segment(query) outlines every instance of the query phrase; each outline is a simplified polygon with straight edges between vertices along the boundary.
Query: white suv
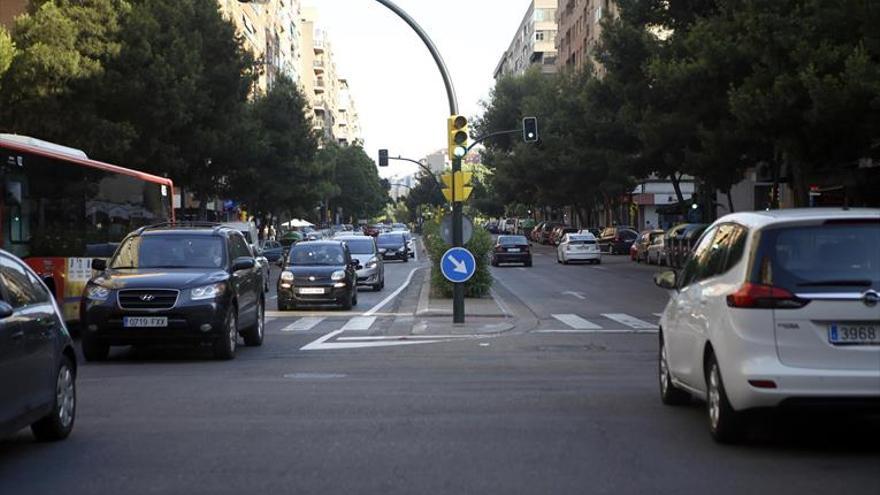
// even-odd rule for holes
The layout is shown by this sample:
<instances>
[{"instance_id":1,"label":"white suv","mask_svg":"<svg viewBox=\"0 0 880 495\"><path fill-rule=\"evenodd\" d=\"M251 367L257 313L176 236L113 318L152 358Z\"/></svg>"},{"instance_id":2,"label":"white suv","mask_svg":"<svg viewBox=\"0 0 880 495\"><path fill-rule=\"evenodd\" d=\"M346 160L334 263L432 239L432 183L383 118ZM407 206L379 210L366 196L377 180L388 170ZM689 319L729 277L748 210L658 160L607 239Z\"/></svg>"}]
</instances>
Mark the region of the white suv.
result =
<instances>
[{"instance_id":1,"label":"white suv","mask_svg":"<svg viewBox=\"0 0 880 495\"><path fill-rule=\"evenodd\" d=\"M682 271L657 273L655 283L674 291L660 321L659 374L661 398L666 405L684 403L693 395L706 399L711 434L717 441L734 442L743 434L746 410L765 407L823 405L880 406L880 209L804 209L730 214L718 220L703 234Z\"/></svg>"}]
</instances>

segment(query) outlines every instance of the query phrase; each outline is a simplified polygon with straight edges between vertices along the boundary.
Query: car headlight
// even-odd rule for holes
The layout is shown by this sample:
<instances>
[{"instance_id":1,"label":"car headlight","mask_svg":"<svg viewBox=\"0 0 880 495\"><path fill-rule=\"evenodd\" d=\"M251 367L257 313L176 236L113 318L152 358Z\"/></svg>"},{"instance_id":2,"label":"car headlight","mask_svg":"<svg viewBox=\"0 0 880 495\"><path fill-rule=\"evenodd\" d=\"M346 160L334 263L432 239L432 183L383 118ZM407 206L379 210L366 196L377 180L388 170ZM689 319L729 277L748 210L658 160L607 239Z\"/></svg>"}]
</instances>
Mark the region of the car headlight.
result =
<instances>
[{"instance_id":1,"label":"car headlight","mask_svg":"<svg viewBox=\"0 0 880 495\"><path fill-rule=\"evenodd\" d=\"M366 267L368 269L372 269L377 267L378 265L378 259L376 258L372 258L367 262Z\"/></svg>"},{"instance_id":2,"label":"car headlight","mask_svg":"<svg viewBox=\"0 0 880 495\"><path fill-rule=\"evenodd\" d=\"M292 272L288 271L283 271L280 276L280 280L286 282L292 282L294 279L294 275Z\"/></svg>"},{"instance_id":3,"label":"car headlight","mask_svg":"<svg viewBox=\"0 0 880 495\"><path fill-rule=\"evenodd\" d=\"M86 288L86 297L91 300L98 301L106 301L110 294L110 289L97 285L91 285Z\"/></svg>"},{"instance_id":4,"label":"car headlight","mask_svg":"<svg viewBox=\"0 0 880 495\"><path fill-rule=\"evenodd\" d=\"M225 292L225 284L221 283L201 287L193 288L190 295L192 300L204 300L217 298Z\"/></svg>"},{"instance_id":5,"label":"car headlight","mask_svg":"<svg viewBox=\"0 0 880 495\"><path fill-rule=\"evenodd\" d=\"M379 248L379 250L378 250L380 254L383 254L387 252L387 249L385 248Z\"/></svg>"},{"instance_id":6,"label":"car headlight","mask_svg":"<svg viewBox=\"0 0 880 495\"><path fill-rule=\"evenodd\" d=\"M404 252L406 250L406 246L403 246L398 249L398 252Z\"/></svg>"},{"instance_id":7,"label":"car headlight","mask_svg":"<svg viewBox=\"0 0 880 495\"><path fill-rule=\"evenodd\" d=\"M332 273L331 278L331 280L336 281L340 281L344 279L346 274L345 275L345 271L340 270Z\"/></svg>"}]
</instances>

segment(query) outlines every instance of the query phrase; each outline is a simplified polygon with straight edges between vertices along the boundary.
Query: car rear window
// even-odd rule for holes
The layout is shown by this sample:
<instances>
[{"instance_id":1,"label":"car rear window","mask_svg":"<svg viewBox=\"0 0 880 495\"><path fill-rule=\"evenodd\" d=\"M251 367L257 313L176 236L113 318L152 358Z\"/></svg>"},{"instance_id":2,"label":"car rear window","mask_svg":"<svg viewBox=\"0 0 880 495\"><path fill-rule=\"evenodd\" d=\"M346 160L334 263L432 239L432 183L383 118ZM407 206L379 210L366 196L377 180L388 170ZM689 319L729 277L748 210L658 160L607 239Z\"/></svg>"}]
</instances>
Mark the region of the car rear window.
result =
<instances>
[{"instance_id":1,"label":"car rear window","mask_svg":"<svg viewBox=\"0 0 880 495\"><path fill-rule=\"evenodd\" d=\"M374 251L373 244L373 240L370 238L363 239L351 239L343 241L349 248L350 252L355 255L362 254L372 254Z\"/></svg>"},{"instance_id":2,"label":"car rear window","mask_svg":"<svg viewBox=\"0 0 880 495\"><path fill-rule=\"evenodd\" d=\"M761 235L760 243L752 273L753 281L787 289L793 292L861 292L869 289L880 290L880 224L873 222L789 227L764 230Z\"/></svg>"},{"instance_id":3,"label":"car rear window","mask_svg":"<svg viewBox=\"0 0 880 495\"><path fill-rule=\"evenodd\" d=\"M498 243L502 245L527 245L528 243L527 239L523 236L499 236Z\"/></svg>"}]
</instances>

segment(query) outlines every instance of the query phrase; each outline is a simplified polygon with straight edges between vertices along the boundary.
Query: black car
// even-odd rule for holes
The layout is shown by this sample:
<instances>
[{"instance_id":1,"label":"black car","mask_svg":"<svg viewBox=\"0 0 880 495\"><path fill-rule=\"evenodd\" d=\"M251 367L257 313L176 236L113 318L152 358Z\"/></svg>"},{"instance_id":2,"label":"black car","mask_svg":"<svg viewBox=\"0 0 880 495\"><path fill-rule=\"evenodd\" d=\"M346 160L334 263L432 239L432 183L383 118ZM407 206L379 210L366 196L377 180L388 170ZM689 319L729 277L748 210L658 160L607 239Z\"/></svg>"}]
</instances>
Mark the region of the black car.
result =
<instances>
[{"instance_id":1,"label":"black car","mask_svg":"<svg viewBox=\"0 0 880 495\"><path fill-rule=\"evenodd\" d=\"M261 248L263 256L271 263L280 263L283 255L284 249L283 245L278 241L268 240L262 242Z\"/></svg>"},{"instance_id":2,"label":"black car","mask_svg":"<svg viewBox=\"0 0 880 495\"><path fill-rule=\"evenodd\" d=\"M281 311L295 309L301 306L311 306L332 304L349 311L357 302L357 269L360 263L353 258L347 245L339 241L313 241L300 243L292 247L287 257L287 265L282 272L278 284L278 307Z\"/></svg>"},{"instance_id":3,"label":"black car","mask_svg":"<svg viewBox=\"0 0 880 495\"><path fill-rule=\"evenodd\" d=\"M528 267L532 266L532 256L530 250L530 244L526 237L522 235L502 235L497 238L496 243L491 254L491 265L498 266L502 263L521 263Z\"/></svg>"},{"instance_id":4,"label":"black car","mask_svg":"<svg viewBox=\"0 0 880 495\"><path fill-rule=\"evenodd\" d=\"M13 255L0 250L0 436L7 436L29 425L38 440L58 440L66 438L73 429L76 409L76 383L77 361L71 338L54 299L46 286L33 271Z\"/></svg>"},{"instance_id":5,"label":"black car","mask_svg":"<svg viewBox=\"0 0 880 495\"><path fill-rule=\"evenodd\" d=\"M624 226L617 226L615 227L608 227L604 229L598 239L598 243L601 251L611 254L628 254L631 246L636 241L638 234L632 227Z\"/></svg>"},{"instance_id":6,"label":"black car","mask_svg":"<svg viewBox=\"0 0 880 495\"><path fill-rule=\"evenodd\" d=\"M400 232L393 232L379 235L376 240L379 252L385 260L392 259L397 259L407 263L410 257L410 252L406 238L404 234Z\"/></svg>"},{"instance_id":7,"label":"black car","mask_svg":"<svg viewBox=\"0 0 880 495\"><path fill-rule=\"evenodd\" d=\"M263 341L265 306L262 274L251 250L240 232L224 226L172 224L141 228L125 238L109 263L101 259L92 260L92 268L100 273L86 285L81 308L82 347L86 360L103 360L107 358L110 346L144 344L212 344L215 357L228 360L235 356L238 335L242 336L246 345L259 346Z\"/></svg>"}]
</instances>

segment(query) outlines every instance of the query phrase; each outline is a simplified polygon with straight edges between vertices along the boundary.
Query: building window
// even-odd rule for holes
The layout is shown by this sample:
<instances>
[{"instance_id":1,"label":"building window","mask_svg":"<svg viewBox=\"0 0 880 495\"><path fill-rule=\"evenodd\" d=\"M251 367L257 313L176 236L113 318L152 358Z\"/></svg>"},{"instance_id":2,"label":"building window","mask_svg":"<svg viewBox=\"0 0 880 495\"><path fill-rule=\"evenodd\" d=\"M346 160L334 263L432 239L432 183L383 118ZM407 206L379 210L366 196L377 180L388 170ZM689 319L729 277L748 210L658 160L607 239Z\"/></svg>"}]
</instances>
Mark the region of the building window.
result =
<instances>
[{"instance_id":1,"label":"building window","mask_svg":"<svg viewBox=\"0 0 880 495\"><path fill-rule=\"evenodd\" d=\"M543 31L537 31L535 35L535 40L538 41L544 41L545 37L545 32Z\"/></svg>"}]
</instances>

